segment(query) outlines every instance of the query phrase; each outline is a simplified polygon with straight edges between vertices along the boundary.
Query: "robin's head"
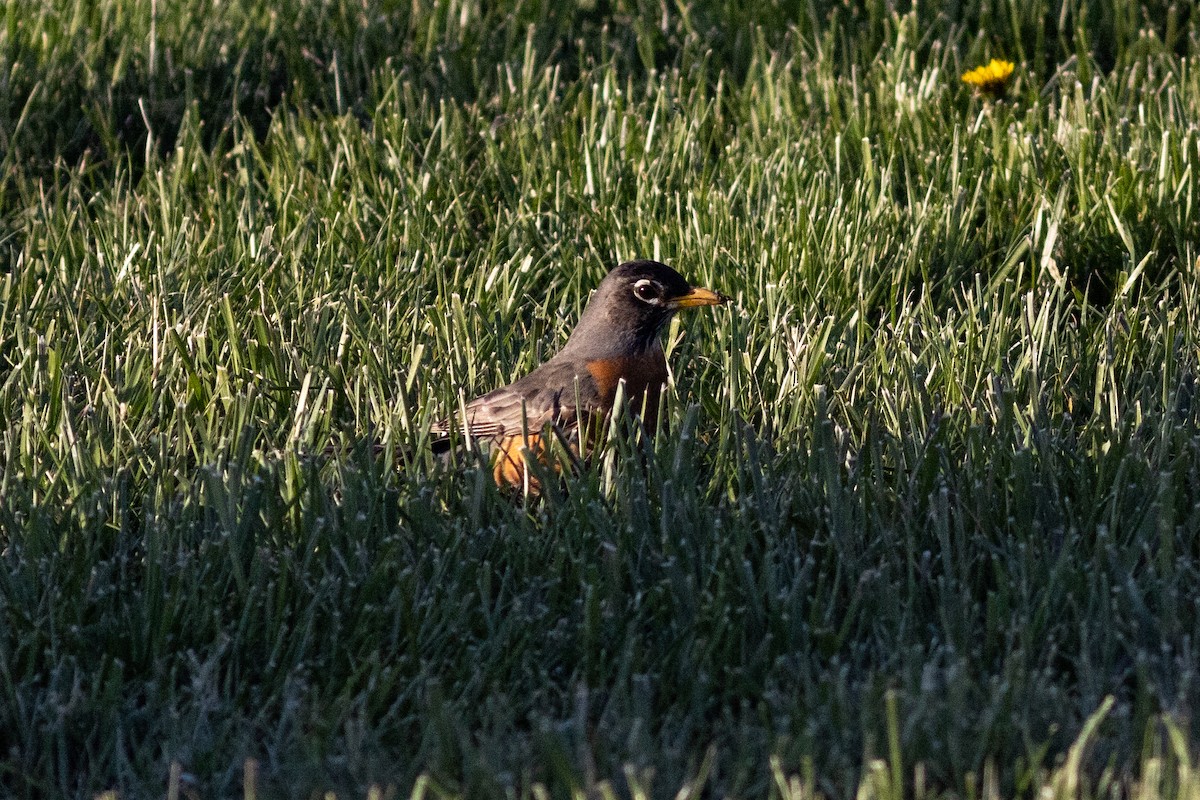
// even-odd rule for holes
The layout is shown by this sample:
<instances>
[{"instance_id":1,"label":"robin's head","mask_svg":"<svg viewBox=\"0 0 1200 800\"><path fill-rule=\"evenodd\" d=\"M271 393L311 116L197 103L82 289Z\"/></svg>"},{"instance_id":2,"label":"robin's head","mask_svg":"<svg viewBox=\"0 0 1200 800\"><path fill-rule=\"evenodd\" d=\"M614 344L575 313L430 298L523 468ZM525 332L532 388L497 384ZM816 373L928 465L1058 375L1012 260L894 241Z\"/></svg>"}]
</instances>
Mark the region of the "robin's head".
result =
<instances>
[{"instance_id":1,"label":"robin's head","mask_svg":"<svg viewBox=\"0 0 1200 800\"><path fill-rule=\"evenodd\" d=\"M685 278L672 268L656 261L642 260L624 263L610 271L591 298L568 345L592 350L601 349L640 351L649 347L674 313L682 309L723 304L731 298L710 290L692 286Z\"/></svg>"}]
</instances>

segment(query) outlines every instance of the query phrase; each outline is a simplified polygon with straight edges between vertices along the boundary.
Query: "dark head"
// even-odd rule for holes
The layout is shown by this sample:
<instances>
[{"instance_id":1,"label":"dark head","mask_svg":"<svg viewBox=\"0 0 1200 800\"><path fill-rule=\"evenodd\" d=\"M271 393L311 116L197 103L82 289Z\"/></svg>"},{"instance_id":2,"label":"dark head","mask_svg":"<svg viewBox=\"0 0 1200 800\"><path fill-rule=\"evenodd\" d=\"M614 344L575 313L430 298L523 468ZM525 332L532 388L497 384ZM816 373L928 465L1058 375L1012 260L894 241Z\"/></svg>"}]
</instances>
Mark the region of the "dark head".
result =
<instances>
[{"instance_id":1,"label":"dark head","mask_svg":"<svg viewBox=\"0 0 1200 800\"><path fill-rule=\"evenodd\" d=\"M689 308L723 304L730 298L708 289L694 287L675 270L659 262L644 260L624 263L612 270L601 283L587 305L574 332L565 349L595 353L615 351L633 354L644 351L654 343L658 334L676 311Z\"/></svg>"}]
</instances>

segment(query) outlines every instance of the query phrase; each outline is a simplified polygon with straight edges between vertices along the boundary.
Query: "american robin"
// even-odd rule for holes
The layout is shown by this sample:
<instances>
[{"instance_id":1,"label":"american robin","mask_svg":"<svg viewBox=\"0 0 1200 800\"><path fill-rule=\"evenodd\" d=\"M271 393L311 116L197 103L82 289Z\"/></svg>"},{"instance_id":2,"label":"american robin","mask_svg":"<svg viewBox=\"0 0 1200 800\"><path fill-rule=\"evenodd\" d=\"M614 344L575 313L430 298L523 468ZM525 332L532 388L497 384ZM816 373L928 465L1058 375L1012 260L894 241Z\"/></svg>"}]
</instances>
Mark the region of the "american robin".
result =
<instances>
[{"instance_id":1,"label":"american robin","mask_svg":"<svg viewBox=\"0 0 1200 800\"><path fill-rule=\"evenodd\" d=\"M450 429L455 426L472 439L492 446L493 475L497 484L536 493L540 489L525 460L530 455L543 460L547 444L543 437L549 431L577 457L613 410L621 381L630 410L640 414L645 431L654 431L661 389L667 379L667 364L658 334L677 310L723 304L731 298L710 290L693 286L673 268L654 261L643 260L624 263L609 272L591 297L566 345L546 363L513 383L471 400L460 415L433 425L431 433L444 437L434 443L435 450L448 450Z\"/></svg>"}]
</instances>

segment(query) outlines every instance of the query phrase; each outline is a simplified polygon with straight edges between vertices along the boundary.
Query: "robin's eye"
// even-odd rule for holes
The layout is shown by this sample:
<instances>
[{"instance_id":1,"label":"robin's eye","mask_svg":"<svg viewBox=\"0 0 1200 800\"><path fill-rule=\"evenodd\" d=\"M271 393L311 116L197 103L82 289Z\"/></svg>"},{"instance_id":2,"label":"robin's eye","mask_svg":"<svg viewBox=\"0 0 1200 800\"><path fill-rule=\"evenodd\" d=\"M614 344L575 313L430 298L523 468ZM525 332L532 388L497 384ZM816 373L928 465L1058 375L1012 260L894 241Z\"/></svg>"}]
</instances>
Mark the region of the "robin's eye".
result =
<instances>
[{"instance_id":1,"label":"robin's eye","mask_svg":"<svg viewBox=\"0 0 1200 800\"><path fill-rule=\"evenodd\" d=\"M659 292L657 286L651 281L647 279L641 279L634 286L634 293L637 298L646 302L657 302L659 298Z\"/></svg>"}]
</instances>

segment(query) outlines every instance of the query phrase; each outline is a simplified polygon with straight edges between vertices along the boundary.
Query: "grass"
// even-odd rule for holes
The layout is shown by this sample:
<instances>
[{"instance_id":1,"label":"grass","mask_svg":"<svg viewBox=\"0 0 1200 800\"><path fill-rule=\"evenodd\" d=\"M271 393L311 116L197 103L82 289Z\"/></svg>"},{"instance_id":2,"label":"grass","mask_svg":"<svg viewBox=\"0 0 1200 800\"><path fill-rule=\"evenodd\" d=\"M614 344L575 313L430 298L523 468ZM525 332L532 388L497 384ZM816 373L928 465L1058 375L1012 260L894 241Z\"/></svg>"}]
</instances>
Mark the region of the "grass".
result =
<instances>
[{"instance_id":1,"label":"grass","mask_svg":"<svg viewBox=\"0 0 1200 800\"><path fill-rule=\"evenodd\" d=\"M1196 797L1200 619L1200 210L1200 19L1187 3L997 0L974 7L865 3L383 3L17 2L7 5L0 29L0 614L0 788L13 796L294 795L392 793L474 797L602 796L873 797ZM648 453L613 439L595 466L533 506L503 497L480 462L437 463L422 450L431 419L528 370L559 346L606 267L631 257L658 257L737 302L672 325L667 428ZM973 97L958 75L994 56L1017 62L1016 80L1003 103Z\"/></svg>"}]
</instances>

